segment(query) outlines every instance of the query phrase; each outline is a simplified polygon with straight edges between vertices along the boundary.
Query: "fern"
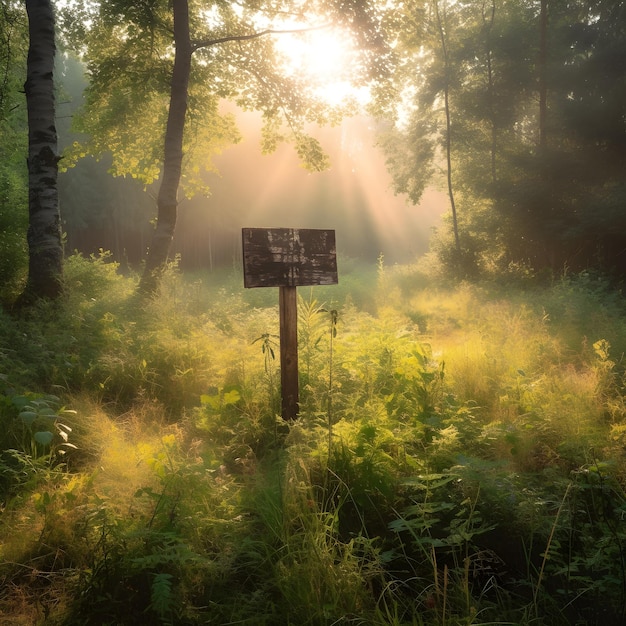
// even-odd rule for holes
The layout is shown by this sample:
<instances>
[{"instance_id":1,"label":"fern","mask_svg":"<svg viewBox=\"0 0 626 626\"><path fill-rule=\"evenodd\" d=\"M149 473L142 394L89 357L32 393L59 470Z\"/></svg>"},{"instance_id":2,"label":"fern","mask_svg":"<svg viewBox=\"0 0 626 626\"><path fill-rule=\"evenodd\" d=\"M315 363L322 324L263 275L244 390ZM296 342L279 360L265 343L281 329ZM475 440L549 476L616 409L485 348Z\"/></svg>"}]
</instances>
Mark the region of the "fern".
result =
<instances>
[{"instance_id":1,"label":"fern","mask_svg":"<svg viewBox=\"0 0 626 626\"><path fill-rule=\"evenodd\" d=\"M172 575L168 573L158 573L154 575L151 587L151 599L150 606L154 612L158 615L163 624L171 624L172 620L171 615L173 607L172 579Z\"/></svg>"}]
</instances>

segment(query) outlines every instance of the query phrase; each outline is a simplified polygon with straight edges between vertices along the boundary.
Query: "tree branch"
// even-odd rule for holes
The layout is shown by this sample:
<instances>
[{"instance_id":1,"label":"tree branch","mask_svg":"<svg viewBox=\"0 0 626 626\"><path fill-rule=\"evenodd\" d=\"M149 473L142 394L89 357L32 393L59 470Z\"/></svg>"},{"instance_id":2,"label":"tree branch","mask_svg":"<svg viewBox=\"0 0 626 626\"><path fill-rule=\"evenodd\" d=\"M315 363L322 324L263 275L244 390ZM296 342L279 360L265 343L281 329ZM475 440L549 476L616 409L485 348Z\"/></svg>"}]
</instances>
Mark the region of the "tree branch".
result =
<instances>
[{"instance_id":1,"label":"tree branch","mask_svg":"<svg viewBox=\"0 0 626 626\"><path fill-rule=\"evenodd\" d=\"M245 35L231 35L218 38L198 41L192 44L192 53L199 49L234 41L238 42L251 40L274 34L291 34L309 32L329 28L332 24L328 23L318 26L307 27L292 29L267 29L249 34Z\"/></svg>"}]
</instances>

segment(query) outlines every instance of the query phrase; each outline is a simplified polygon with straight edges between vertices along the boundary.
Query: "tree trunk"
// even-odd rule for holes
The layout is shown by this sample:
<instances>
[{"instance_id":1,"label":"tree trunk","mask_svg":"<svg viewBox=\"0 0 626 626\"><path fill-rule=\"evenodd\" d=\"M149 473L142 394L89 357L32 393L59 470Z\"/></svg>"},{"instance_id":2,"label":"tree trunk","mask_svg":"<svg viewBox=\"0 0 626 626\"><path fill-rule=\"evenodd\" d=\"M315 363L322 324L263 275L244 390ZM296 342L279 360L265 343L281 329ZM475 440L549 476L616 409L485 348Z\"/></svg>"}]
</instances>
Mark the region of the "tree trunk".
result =
<instances>
[{"instance_id":1,"label":"tree trunk","mask_svg":"<svg viewBox=\"0 0 626 626\"><path fill-rule=\"evenodd\" d=\"M27 101L29 145L28 154L29 192L29 226L27 236L29 251L29 274L26 288L20 299L21 304L39 298L56 298L61 294L63 255L57 183L58 171L57 136L55 122L54 74L55 46L55 21L51 0L25 0L29 23L29 47L27 63L27 78L24 87Z\"/></svg>"},{"instance_id":2,"label":"tree trunk","mask_svg":"<svg viewBox=\"0 0 626 626\"><path fill-rule=\"evenodd\" d=\"M452 150L451 127L451 118L449 98L450 90L450 63L446 38L447 35L439 8L439 0L435 0L434 4L436 20L442 48L445 75L444 90L444 105L446 124L446 139L445 143L446 151L447 179L448 191L451 207L453 228L455 244L455 248L457 255L457 262L459 262L461 249L460 243L456 205L452 176L452 163L451 154Z\"/></svg>"},{"instance_id":3,"label":"tree trunk","mask_svg":"<svg viewBox=\"0 0 626 626\"><path fill-rule=\"evenodd\" d=\"M548 18L548 0L541 0L540 9L540 39L539 62L539 148L541 153L544 153L547 143L547 58L548 54L547 50L548 44L547 38Z\"/></svg>"},{"instance_id":4,"label":"tree trunk","mask_svg":"<svg viewBox=\"0 0 626 626\"><path fill-rule=\"evenodd\" d=\"M488 80L489 115L491 123L491 147L490 151L491 167L491 181L494 186L497 182L497 161L496 163L497 151L498 129L496 119L496 113L494 79L493 63L492 34L495 18L496 5L495 0L492 0L488 17L485 6L483 5L482 12L483 28L485 29L486 41L485 39Z\"/></svg>"},{"instance_id":5,"label":"tree trunk","mask_svg":"<svg viewBox=\"0 0 626 626\"><path fill-rule=\"evenodd\" d=\"M183 135L186 115L192 50L190 38L188 0L173 0L175 56L171 85L170 101L164 146L164 158L162 178L157 200L157 221L139 288L142 293L153 294L157 291L162 273L166 266L177 219L177 194L181 176L183 153Z\"/></svg>"}]
</instances>

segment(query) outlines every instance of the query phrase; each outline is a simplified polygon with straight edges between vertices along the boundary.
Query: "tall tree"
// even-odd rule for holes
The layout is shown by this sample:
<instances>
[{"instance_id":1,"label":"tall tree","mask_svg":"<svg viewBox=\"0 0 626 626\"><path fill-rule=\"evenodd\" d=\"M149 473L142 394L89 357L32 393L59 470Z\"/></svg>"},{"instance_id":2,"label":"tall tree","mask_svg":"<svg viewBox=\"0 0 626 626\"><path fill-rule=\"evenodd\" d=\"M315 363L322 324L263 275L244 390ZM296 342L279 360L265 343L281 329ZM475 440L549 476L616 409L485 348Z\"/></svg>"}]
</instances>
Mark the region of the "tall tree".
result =
<instances>
[{"instance_id":1,"label":"tall tree","mask_svg":"<svg viewBox=\"0 0 626 626\"><path fill-rule=\"evenodd\" d=\"M396 71L394 89L399 92L399 100L405 109L403 119L396 119L396 127L384 138L383 143L396 191L408 193L411 200L416 204L436 172L443 171L443 178L449 201L452 236L451 264L459 271L462 255L461 236L457 209L458 197L455 176L455 163L458 153L456 145L458 122L455 115L454 99L459 90L460 73L454 50L458 45L460 6L445 0L413 0L396 7L396 18L390 22L394 38L398 41L398 55L402 60ZM388 114L383 106L383 113Z\"/></svg>"},{"instance_id":2,"label":"tall tree","mask_svg":"<svg viewBox=\"0 0 626 626\"><path fill-rule=\"evenodd\" d=\"M488 104L487 109L489 121L491 128L491 147L490 152L491 174L491 182L494 186L497 182L497 159L498 137L498 127L495 109L495 95L494 72L493 47L492 35L495 20L496 10L496 0L491 0L491 4L484 2L481 8L481 14L484 36L484 52L486 60L487 82L487 98Z\"/></svg>"},{"instance_id":3,"label":"tall tree","mask_svg":"<svg viewBox=\"0 0 626 626\"><path fill-rule=\"evenodd\" d=\"M548 90L547 68L548 60L548 0L540 0L540 27L539 54L538 67L539 117L538 125L539 133L539 148L541 152L545 152L547 141L547 124L548 102L547 104Z\"/></svg>"},{"instance_id":4,"label":"tall tree","mask_svg":"<svg viewBox=\"0 0 626 626\"><path fill-rule=\"evenodd\" d=\"M154 293L158 285L160 275L166 264L177 221L178 191L182 171L183 157L183 136L187 109L188 89L191 66L192 47L190 37L189 8L187 0L173 0L173 10L175 59L172 73L170 98L164 144L163 172L157 200L157 221L140 286L141 292Z\"/></svg>"},{"instance_id":5,"label":"tall tree","mask_svg":"<svg viewBox=\"0 0 626 626\"><path fill-rule=\"evenodd\" d=\"M443 103L445 119L445 142L446 176L455 246L455 250L458 258L461 251L459 235L456 202L453 181L452 154L452 128L450 99L451 81L451 68L449 48L449 39L448 35L449 25L447 18L447 1L442 1L444 6L440 7L439 0L433 0L433 4L436 27L439 37L441 48L441 55L443 66Z\"/></svg>"},{"instance_id":6,"label":"tall tree","mask_svg":"<svg viewBox=\"0 0 626 626\"><path fill-rule=\"evenodd\" d=\"M57 184L58 167L57 140L55 121L54 71L55 51L55 19L51 0L25 0L29 24L29 48L27 62L27 78L24 86L28 116L29 225L28 229L29 263L28 282L21 298L24 303L34 298L57 298L62 291L62 272L63 254Z\"/></svg>"}]
</instances>

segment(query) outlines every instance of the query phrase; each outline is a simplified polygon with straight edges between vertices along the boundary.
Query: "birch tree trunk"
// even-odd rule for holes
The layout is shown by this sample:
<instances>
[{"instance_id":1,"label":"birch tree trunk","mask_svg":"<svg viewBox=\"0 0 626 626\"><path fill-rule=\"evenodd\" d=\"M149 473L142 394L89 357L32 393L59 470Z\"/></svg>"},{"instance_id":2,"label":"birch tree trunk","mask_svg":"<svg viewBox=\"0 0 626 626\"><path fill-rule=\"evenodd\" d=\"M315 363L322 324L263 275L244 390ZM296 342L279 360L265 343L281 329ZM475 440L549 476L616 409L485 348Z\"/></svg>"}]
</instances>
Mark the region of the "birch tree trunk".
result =
<instances>
[{"instance_id":1,"label":"birch tree trunk","mask_svg":"<svg viewBox=\"0 0 626 626\"><path fill-rule=\"evenodd\" d=\"M187 108L188 88L191 64L192 49L190 37L188 0L173 0L175 58L171 84L170 103L164 145L164 159L162 177L157 200L157 224L154 231L144 270L139 287L140 293L153 294L158 288L160 278L167 262L177 220L177 194L181 176L183 153L183 135Z\"/></svg>"},{"instance_id":2,"label":"birch tree trunk","mask_svg":"<svg viewBox=\"0 0 626 626\"><path fill-rule=\"evenodd\" d=\"M63 254L57 184L58 170L57 134L55 123L54 71L55 51L55 19L51 0L25 0L29 23L29 48L27 62L27 78L24 86L27 104L28 124L29 226L27 236L29 251L29 272L27 285L20 299L23 304L38 298L56 298L61 294Z\"/></svg>"}]
</instances>

